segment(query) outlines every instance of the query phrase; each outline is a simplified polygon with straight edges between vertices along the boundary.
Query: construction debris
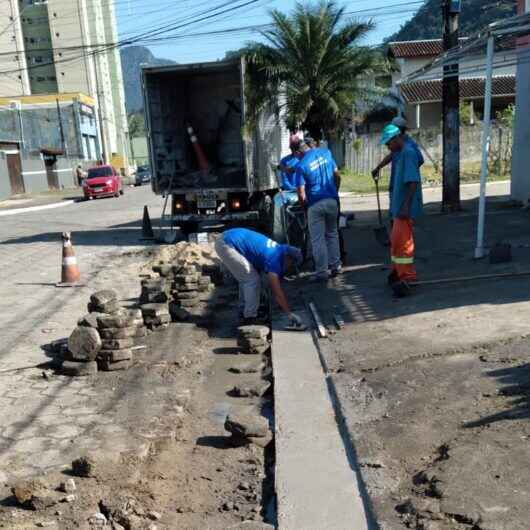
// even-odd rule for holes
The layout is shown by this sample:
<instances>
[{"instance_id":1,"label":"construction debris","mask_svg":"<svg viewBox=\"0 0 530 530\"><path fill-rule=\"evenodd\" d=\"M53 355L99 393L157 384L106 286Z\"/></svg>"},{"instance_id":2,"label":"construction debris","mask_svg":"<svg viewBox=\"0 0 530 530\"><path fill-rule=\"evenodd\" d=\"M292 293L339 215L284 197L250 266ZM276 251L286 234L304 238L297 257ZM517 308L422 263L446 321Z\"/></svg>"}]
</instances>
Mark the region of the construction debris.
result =
<instances>
[{"instance_id":1,"label":"construction debris","mask_svg":"<svg viewBox=\"0 0 530 530\"><path fill-rule=\"evenodd\" d=\"M226 419L224 426L227 431L231 433L231 438L234 445L242 445L248 443L254 443L260 439L262 443L271 439L271 434L268 421L263 417L257 414L242 412L232 412Z\"/></svg>"},{"instance_id":2,"label":"construction debris","mask_svg":"<svg viewBox=\"0 0 530 530\"><path fill-rule=\"evenodd\" d=\"M243 326L238 329L238 345L241 349L243 353L255 355L259 355L267 353L270 349L270 344L268 340L268 336L270 332L269 328L266 326Z\"/></svg>"}]
</instances>

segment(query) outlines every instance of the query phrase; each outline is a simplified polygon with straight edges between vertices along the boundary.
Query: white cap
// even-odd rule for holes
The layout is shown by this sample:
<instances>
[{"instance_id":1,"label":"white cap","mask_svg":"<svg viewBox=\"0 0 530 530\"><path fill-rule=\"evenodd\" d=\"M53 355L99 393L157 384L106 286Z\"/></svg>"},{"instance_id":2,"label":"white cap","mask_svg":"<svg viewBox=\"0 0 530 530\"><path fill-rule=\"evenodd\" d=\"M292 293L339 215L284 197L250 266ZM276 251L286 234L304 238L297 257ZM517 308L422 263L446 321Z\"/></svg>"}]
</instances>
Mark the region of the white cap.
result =
<instances>
[{"instance_id":1,"label":"white cap","mask_svg":"<svg viewBox=\"0 0 530 530\"><path fill-rule=\"evenodd\" d=\"M406 119L400 116L396 116L392 121L392 124L400 128L406 128L408 127Z\"/></svg>"}]
</instances>

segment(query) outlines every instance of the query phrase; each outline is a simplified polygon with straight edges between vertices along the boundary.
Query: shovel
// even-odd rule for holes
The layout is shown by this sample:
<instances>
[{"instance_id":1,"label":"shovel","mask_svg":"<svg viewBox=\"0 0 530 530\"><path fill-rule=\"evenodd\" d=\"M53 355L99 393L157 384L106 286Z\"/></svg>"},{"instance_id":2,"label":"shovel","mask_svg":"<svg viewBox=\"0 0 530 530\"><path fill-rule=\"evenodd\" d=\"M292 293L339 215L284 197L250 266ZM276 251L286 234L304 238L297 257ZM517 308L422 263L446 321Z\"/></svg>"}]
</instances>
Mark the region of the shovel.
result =
<instances>
[{"instance_id":1,"label":"shovel","mask_svg":"<svg viewBox=\"0 0 530 530\"><path fill-rule=\"evenodd\" d=\"M378 214L379 226L376 228L374 230L375 237L378 243L386 247L390 246L390 241L387 229L383 223L381 207L380 202L379 183L379 179L375 179L376 192L378 209Z\"/></svg>"}]
</instances>

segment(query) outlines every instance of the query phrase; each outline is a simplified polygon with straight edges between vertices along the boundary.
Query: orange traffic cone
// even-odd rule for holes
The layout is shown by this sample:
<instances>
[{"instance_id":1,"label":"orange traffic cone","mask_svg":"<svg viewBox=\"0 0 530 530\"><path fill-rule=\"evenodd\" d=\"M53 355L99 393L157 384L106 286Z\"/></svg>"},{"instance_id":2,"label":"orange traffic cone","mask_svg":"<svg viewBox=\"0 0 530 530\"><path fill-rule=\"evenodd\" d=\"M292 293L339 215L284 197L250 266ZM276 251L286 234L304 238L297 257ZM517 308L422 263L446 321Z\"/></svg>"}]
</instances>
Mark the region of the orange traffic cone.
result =
<instances>
[{"instance_id":1,"label":"orange traffic cone","mask_svg":"<svg viewBox=\"0 0 530 530\"><path fill-rule=\"evenodd\" d=\"M198 141L198 139L194 132L193 128L189 124L187 130L195 152L200 170L205 171L209 171L209 164L207 159L201 146Z\"/></svg>"},{"instance_id":2,"label":"orange traffic cone","mask_svg":"<svg viewBox=\"0 0 530 530\"><path fill-rule=\"evenodd\" d=\"M61 282L56 286L61 287L68 287L79 286L79 283L81 276L77 263L77 259L71 241L71 234L67 232L62 234L63 245L62 272Z\"/></svg>"}]
</instances>

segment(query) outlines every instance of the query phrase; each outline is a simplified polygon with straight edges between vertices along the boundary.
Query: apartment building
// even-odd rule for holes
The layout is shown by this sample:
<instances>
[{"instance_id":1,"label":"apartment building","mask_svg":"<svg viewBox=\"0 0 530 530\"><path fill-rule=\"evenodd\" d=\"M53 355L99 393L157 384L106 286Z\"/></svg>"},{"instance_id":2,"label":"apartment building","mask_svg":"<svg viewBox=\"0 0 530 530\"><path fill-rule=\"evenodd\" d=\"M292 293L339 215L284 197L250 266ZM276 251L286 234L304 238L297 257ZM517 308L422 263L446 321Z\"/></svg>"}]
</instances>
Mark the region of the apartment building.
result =
<instances>
[{"instance_id":1,"label":"apartment building","mask_svg":"<svg viewBox=\"0 0 530 530\"><path fill-rule=\"evenodd\" d=\"M119 50L115 45L118 41L114 3L107 0L0 0L0 43L2 50L0 57L0 96L16 96L79 92L92 96L98 108L97 118L102 134L100 151L107 161L113 161L119 167L128 168L129 146L127 121L121 64Z\"/></svg>"}]
</instances>

